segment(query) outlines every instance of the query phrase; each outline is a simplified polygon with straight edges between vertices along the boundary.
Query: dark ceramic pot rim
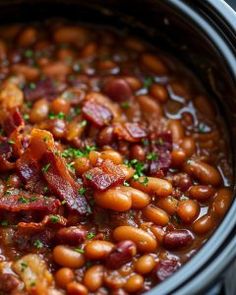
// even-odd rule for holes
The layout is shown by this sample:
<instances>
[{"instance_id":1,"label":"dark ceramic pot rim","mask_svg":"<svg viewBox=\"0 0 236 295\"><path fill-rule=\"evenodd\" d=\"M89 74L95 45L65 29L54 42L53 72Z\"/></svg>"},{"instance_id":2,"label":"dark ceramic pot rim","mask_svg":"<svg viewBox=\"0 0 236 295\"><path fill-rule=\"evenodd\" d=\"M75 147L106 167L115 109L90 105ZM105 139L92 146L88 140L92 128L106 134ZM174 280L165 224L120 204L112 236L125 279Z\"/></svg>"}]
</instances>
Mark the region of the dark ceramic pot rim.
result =
<instances>
[{"instance_id":1,"label":"dark ceramic pot rim","mask_svg":"<svg viewBox=\"0 0 236 295\"><path fill-rule=\"evenodd\" d=\"M147 294L152 295L156 294L165 295L170 294L187 295L200 294L216 280L233 260L236 259L236 200L234 200L224 219L207 243L194 255L187 264L182 267L168 279L158 286L149 291ZM196 1L196 6L200 7L199 12L183 1L170 0L167 2L183 15L191 19L195 26L199 28L207 37L212 43L221 55L230 73L235 86L236 86L236 47L232 44L236 44L236 14L224 1L216 0ZM233 166L236 167L235 155L233 155ZM235 194L235 183L234 185L234 196ZM234 145L233 150L236 150ZM222 26L224 29L222 32Z\"/></svg>"}]
</instances>

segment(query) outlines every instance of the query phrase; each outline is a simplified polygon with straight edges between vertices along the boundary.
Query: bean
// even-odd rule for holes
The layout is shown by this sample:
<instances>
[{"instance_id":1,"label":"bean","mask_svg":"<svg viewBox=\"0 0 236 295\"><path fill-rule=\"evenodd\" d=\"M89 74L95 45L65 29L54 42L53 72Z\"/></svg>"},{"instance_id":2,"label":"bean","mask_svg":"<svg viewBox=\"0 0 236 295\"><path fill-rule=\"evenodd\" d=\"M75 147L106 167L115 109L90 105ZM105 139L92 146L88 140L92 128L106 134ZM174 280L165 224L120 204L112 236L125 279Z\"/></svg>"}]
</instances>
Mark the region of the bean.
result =
<instances>
[{"instance_id":1,"label":"bean","mask_svg":"<svg viewBox=\"0 0 236 295\"><path fill-rule=\"evenodd\" d=\"M112 126L108 126L106 127L100 131L98 138L98 141L99 145L103 146L104 145L108 145L112 143L113 137L113 128Z\"/></svg>"},{"instance_id":2,"label":"bean","mask_svg":"<svg viewBox=\"0 0 236 295\"><path fill-rule=\"evenodd\" d=\"M178 269L179 265L178 261L175 259L163 259L158 262L153 272L154 274L154 275L159 282L161 282L168 278L170 276Z\"/></svg>"},{"instance_id":3,"label":"bean","mask_svg":"<svg viewBox=\"0 0 236 295\"><path fill-rule=\"evenodd\" d=\"M156 56L151 54L145 53L146 54L142 54L141 59L141 63L149 70L153 72L158 75L163 75L167 74L167 68L161 60Z\"/></svg>"},{"instance_id":4,"label":"bean","mask_svg":"<svg viewBox=\"0 0 236 295\"><path fill-rule=\"evenodd\" d=\"M85 172L89 170L91 167L89 159L85 157L81 157L74 160L74 166L76 174L80 176Z\"/></svg>"},{"instance_id":5,"label":"bean","mask_svg":"<svg viewBox=\"0 0 236 295\"><path fill-rule=\"evenodd\" d=\"M215 225L215 221L213 217L211 215L207 214L206 214L202 216L197 220L193 223L193 231L198 234L203 235L201 234L205 234L209 232L213 229Z\"/></svg>"},{"instance_id":6,"label":"bean","mask_svg":"<svg viewBox=\"0 0 236 295\"><path fill-rule=\"evenodd\" d=\"M180 120L174 119L173 120L169 120L168 124L168 128L170 129L172 135L173 141L174 143L178 144L184 137L185 132L184 129L183 125L182 125Z\"/></svg>"},{"instance_id":7,"label":"bean","mask_svg":"<svg viewBox=\"0 0 236 295\"><path fill-rule=\"evenodd\" d=\"M86 295L88 294L88 290L85 286L80 283L73 281L75 282L71 282L66 286L67 294L70 295Z\"/></svg>"},{"instance_id":8,"label":"bean","mask_svg":"<svg viewBox=\"0 0 236 295\"><path fill-rule=\"evenodd\" d=\"M38 123L44 120L48 117L49 109L49 105L47 100L45 99L41 99L37 101L36 101L33 106L30 113L30 121L33 123Z\"/></svg>"},{"instance_id":9,"label":"bean","mask_svg":"<svg viewBox=\"0 0 236 295\"><path fill-rule=\"evenodd\" d=\"M132 275L130 278L129 278L124 286L125 291L130 292L130 293L137 292L143 288L144 284L144 280L142 276L137 274Z\"/></svg>"},{"instance_id":10,"label":"bean","mask_svg":"<svg viewBox=\"0 0 236 295\"><path fill-rule=\"evenodd\" d=\"M228 188L222 188L217 191L216 196L213 201L211 208L211 211L219 217L223 217L228 209L230 205L232 198L232 193L230 189Z\"/></svg>"},{"instance_id":11,"label":"bean","mask_svg":"<svg viewBox=\"0 0 236 295\"><path fill-rule=\"evenodd\" d=\"M9 109L17 107L21 107L23 103L24 97L23 98L23 93L18 86L10 82L7 82L2 88L0 92L0 99L2 107Z\"/></svg>"},{"instance_id":12,"label":"bean","mask_svg":"<svg viewBox=\"0 0 236 295\"><path fill-rule=\"evenodd\" d=\"M52 112L56 114L60 113L67 114L69 113L70 107L70 103L64 99L62 98L58 98L54 100L52 101L54 102L52 102L50 107Z\"/></svg>"},{"instance_id":13,"label":"bean","mask_svg":"<svg viewBox=\"0 0 236 295\"><path fill-rule=\"evenodd\" d=\"M11 70L14 74L18 75L22 75L24 76L26 80L33 81L34 81L39 78L39 75L40 73L38 68L35 68L31 66L26 65L22 63L18 63L11 66Z\"/></svg>"},{"instance_id":14,"label":"bean","mask_svg":"<svg viewBox=\"0 0 236 295\"><path fill-rule=\"evenodd\" d=\"M192 137L188 136L190 137L185 137L182 141L180 145L180 146L184 151L187 157L191 157L195 152L196 148L195 140Z\"/></svg>"},{"instance_id":15,"label":"bean","mask_svg":"<svg viewBox=\"0 0 236 295\"><path fill-rule=\"evenodd\" d=\"M186 84L174 81L175 82L170 82L169 86L170 86L171 91L173 94L169 96L175 95L173 96L177 96L179 100L183 103L190 100L190 96L188 88L187 89Z\"/></svg>"},{"instance_id":16,"label":"bean","mask_svg":"<svg viewBox=\"0 0 236 295\"><path fill-rule=\"evenodd\" d=\"M189 230L182 229L180 230L175 230L167 232L163 240L163 245L168 249L177 249L189 247L193 242L194 238L192 234Z\"/></svg>"},{"instance_id":17,"label":"bean","mask_svg":"<svg viewBox=\"0 0 236 295\"><path fill-rule=\"evenodd\" d=\"M126 278L123 276L121 276L120 272L113 270L107 270L104 277L104 285L110 289L113 290L122 288L126 281Z\"/></svg>"},{"instance_id":18,"label":"bean","mask_svg":"<svg viewBox=\"0 0 236 295\"><path fill-rule=\"evenodd\" d=\"M129 85L126 81L126 80L118 78L116 78L108 80L103 89L104 93L108 95L111 99L118 102L127 101L132 97L132 91Z\"/></svg>"},{"instance_id":19,"label":"bean","mask_svg":"<svg viewBox=\"0 0 236 295\"><path fill-rule=\"evenodd\" d=\"M203 184L218 186L222 181L221 175L220 174L218 170L214 167L210 165L199 160L197 161L193 160L189 160L191 161L188 161L184 168L185 172L189 174L194 176L196 178Z\"/></svg>"},{"instance_id":20,"label":"bean","mask_svg":"<svg viewBox=\"0 0 236 295\"><path fill-rule=\"evenodd\" d=\"M58 61L59 62L52 62L44 66L42 69L43 74L50 77L63 76L70 74L71 70L71 67L68 65L62 62Z\"/></svg>"},{"instance_id":21,"label":"bean","mask_svg":"<svg viewBox=\"0 0 236 295\"><path fill-rule=\"evenodd\" d=\"M147 193L154 193L158 196L162 197L166 197L170 195L172 192L172 185L166 180L158 178L152 177L141 177L140 176L139 181L136 181L132 180L131 185L136 188Z\"/></svg>"},{"instance_id":22,"label":"bean","mask_svg":"<svg viewBox=\"0 0 236 295\"><path fill-rule=\"evenodd\" d=\"M144 51L145 49L145 47L143 43L139 40L135 38L131 37L130 37L126 39L125 42L125 46L129 48L130 49L140 52Z\"/></svg>"},{"instance_id":23,"label":"bean","mask_svg":"<svg viewBox=\"0 0 236 295\"><path fill-rule=\"evenodd\" d=\"M201 114L203 114L208 118L214 120L216 115L216 112L214 107L206 97L202 96L197 96L194 101L194 104L198 110L199 110Z\"/></svg>"},{"instance_id":24,"label":"bean","mask_svg":"<svg viewBox=\"0 0 236 295\"><path fill-rule=\"evenodd\" d=\"M75 251L72 249L63 245L57 245L53 250L53 258L56 263L62 266L72 268L79 268L84 265L85 261L84 255Z\"/></svg>"},{"instance_id":25,"label":"bean","mask_svg":"<svg viewBox=\"0 0 236 295\"><path fill-rule=\"evenodd\" d=\"M95 265L91 267L85 272L85 273L83 281L85 286L90 290L88 291L94 292L102 286L104 273L104 267L101 265Z\"/></svg>"},{"instance_id":26,"label":"bean","mask_svg":"<svg viewBox=\"0 0 236 295\"><path fill-rule=\"evenodd\" d=\"M143 118L149 121L155 119L153 118L157 118L161 117L163 112L161 106L149 96L145 95L141 95L143 96L138 96L137 99L138 102L142 111L142 115L145 117Z\"/></svg>"},{"instance_id":27,"label":"bean","mask_svg":"<svg viewBox=\"0 0 236 295\"><path fill-rule=\"evenodd\" d=\"M135 269L138 273L143 274L147 274L151 272L155 266L156 263L154 259L151 255L146 254L146 255L141 256L135 263Z\"/></svg>"},{"instance_id":28,"label":"bean","mask_svg":"<svg viewBox=\"0 0 236 295\"><path fill-rule=\"evenodd\" d=\"M184 223L191 223L198 217L200 210L199 204L196 201L192 200L183 200L178 203L177 212L178 215Z\"/></svg>"},{"instance_id":29,"label":"bean","mask_svg":"<svg viewBox=\"0 0 236 295\"><path fill-rule=\"evenodd\" d=\"M49 120L48 125L49 126L47 126L50 131L56 139L59 139L64 137L66 132L66 122L62 119L51 119L53 120Z\"/></svg>"},{"instance_id":30,"label":"bean","mask_svg":"<svg viewBox=\"0 0 236 295\"><path fill-rule=\"evenodd\" d=\"M138 79L134 77L126 77L124 78L125 80L129 85L132 90L135 91L139 90L142 86L142 85L139 79Z\"/></svg>"},{"instance_id":31,"label":"bean","mask_svg":"<svg viewBox=\"0 0 236 295\"><path fill-rule=\"evenodd\" d=\"M95 192L94 197L96 203L101 207L106 209L110 209L121 212L129 210L131 208L132 204L131 196L127 193L122 190L118 187L114 187L116 188L111 188L103 192Z\"/></svg>"},{"instance_id":32,"label":"bean","mask_svg":"<svg viewBox=\"0 0 236 295\"><path fill-rule=\"evenodd\" d=\"M85 246L85 256L90 259L93 259L98 260L106 258L112 250L114 246L115 245L107 241L99 240L95 240L90 242Z\"/></svg>"},{"instance_id":33,"label":"bean","mask_svg":"<svg viewBox=\"0 0 236 295\"><path fill-rule=\"evenodd\" d=\"M128 295L128 293L124 290L121 288L113 290L111 294L114 295Z\"/></svg>"},{"instance_id":34,"label":"bean","mask_svg":"<svg viewBox=\"0 0 236 295\"><path fill-rule=\"evenodd\" d=\"M127 240L127 239L132 241L136 244L139 251L144 252L150 252L154 251L157 247L157 242L155 238L148 233L141 229L133 227L134 226L118 226L113 232L113 236L115 240L120 241Z\"/></svg>"},{"instance_id":35,"label":"bean","mask_svg":"<svg viewBox=\"0 0 236 295\"><path fill-rule=\"evenodd\" d=\"M178 187L181 191L185 192L186 191L191 187L193 183L191 178L188 174L184 173L177 173L179 174L175 174L173 178L173 184Z\"/></svg>"},{"instance_id":36,"label":"bean","mask_svg":"<svg viewBox=\"0 0 236 295\"><path fill-rule=\"evenodd\" d=\"M32 27L28 27L24 29L20 34L17 41L19 46L24 47L28 47L35 43L35 42L37 38L37 34L38 36L36 29Z\"/></svg>"},{"instance_id":37,"label":"bean","mask_svg":"<svg viewBox=\"0 0 236 295\"><path fill-rule=\"evenodd\" d=\"M101 153L97 151L90 151L89 154L88 158L89 158L90 163L94 166L96 166L97 162L98 162L100 157L101 157Z\"/></svg>"},{"instance_id":38,"label":"bean","mask_svg":"<svg viewBox=\"0 0 236 295\"><path fill-rule=\"evenodd\" d=\"M165 211L170 215L174 215L176 213L178 202L178 200L171 196L169 196L165 198L161 198L158 200L157 201L156 205Z\"/></svg>"},{"instance_id":39,"label":"bean","mask_svg":"<svg viewBox=\"0 0 236 295\"><path fill-rule=\"evenodd\" d=\"M145 207L149 204L151 200L149 195L139 190L135 189L131 187L127 187L121 186L120 188L122 191L130 196L132 201L132 208L139 209L141 209Z\"/></svg>"},{"instance_id":40,"label":"bean","mask_svg":"<svg viewBox=\"0 0 236 295\"><path fill-rule=\"evenodd\" d=\"M143 210L143 215L149 220L154 223L158 225L164 226L168 224L169 220L169 217L167 213L163 210L159 208L154 206L155 205L150 204L145 208Z\"/></svg>"},{"instance_id":41,"label":"bean","mask_svg":"<svg viewBox=\"0 0 236 295\"><path fill-rule=\"evenodd\" d=\"M193 185L195 186L191 186L188 192L188 193L190 197L199 201L205 201L212 197L215 193L215 189L213 187L204 185Z\"/></svg>"},{"instance_id":42,"label":"bean","mask_svg":"<svg viewBox=\"0 0 236 295\"><path fill-rule=\"evenodd\" d=\"M97 48L97 44L94 42L89 42L83 49L81 52L81 56L85 58L92 57L96 54Z\"/></svg>"},{"instance_id":43,"label":"bean","mask_svg":"<svg viewBox=\"0 0 236 295\"><path fill-rule=\"evenodd\" d=\"M186 159L186 155L185 151L181 150L173 150L171 153L171 163L173 167L180 167L185 163Z\"/></svg>"},{"instance_id":44,"label":"bean","mask_svg":"<svg viewBox=\"0 0 236 295\"><path fill-rule=\"evenodd\" d=\"M109 254L106 260L106 266L111 269L115 269L119 268L124 264L125 264L131 260L132 260L133 256L135 256L137 251L136 250L136 246L134 242L130 240L125 240L118 243Z\"/></svg>"},{"instance_id":45,"label":"bean","mask_svg":"<svg viewBox=\"0 0 236 295\"><path fill-rule=\"evenodd\" d=\"M144 161L146 157L145 151L144 150L142 146L137 144L136 144L132 146L130 152L130 157L133 159L137 159L139 161Z\"/></svg>"},{"instance_id":46,"label":"bean","mask_svg":"<svg viewBox=\"0 0 236 295\"><path fill-rule=\"evenodd\" d=\"M164 235L165 237L165 232L163 228L163 227L155 225L152 225L154 226L150 226L152 227L150 228L152 232L156 238L159 243L161 244L163 243Z\"/></svg>"},{"instance_id":47,"label":"bean","mask_svg":"<svg viewBox=\"0 0 236 295\"><path fill-rule=\"evenodd\" d=\"M101 158L105 160L108 159L112 161L113 163L118 165L119 164L123 163L123 159L120 153L117 152L113 150L106 150L101 153Z\"/></svg>"},{"instance_id":48,"label":"bean","mask_svg":"<svg viewBox=\"0 0 236 295\"><path fill-rule=\"evenodd\" d=\"M53 37L54 37L55 42L60 43L74 43L77 45L83 45L86 39L87 39L87 35L86 30L80 27L76 26L62 26L56 30Z\"/></svg>"},{"instance_id":49,"label":"bean","mask_svg":"<svg viewBox=\"0 0 236 295\"><path fill-rule=\"evenodd\" d=\"M58 230L55 237L57 241L61 243L65 243L74 246L81 244L85 239L86 237L87 231L83 229L76 226L72 226L68 227L65 227Z\"/></svg>"},{"instance_id":50,"label":"bean","mask_svg":"<svg viewBox=\"0 0 236 295\"><path fill-rule=\"evenodd\" d=\"M66 288L67 284L74 280L74 272L69 268L65 267L60 269L55 273L55 280L58 286L62 288Z\"/></svg>"},{"instance_id":51,"label":"bean","mask_svg":"<svg viewBox=\"0 0 236 295\"><path fill-rule=\"evenodd\" d=\"M165 103L168 99L168 93L166 89L163 85L157 84L152 84L152 86L150 88L150 95L156 99L161 103Z\"/></svg>"}]
</instances>

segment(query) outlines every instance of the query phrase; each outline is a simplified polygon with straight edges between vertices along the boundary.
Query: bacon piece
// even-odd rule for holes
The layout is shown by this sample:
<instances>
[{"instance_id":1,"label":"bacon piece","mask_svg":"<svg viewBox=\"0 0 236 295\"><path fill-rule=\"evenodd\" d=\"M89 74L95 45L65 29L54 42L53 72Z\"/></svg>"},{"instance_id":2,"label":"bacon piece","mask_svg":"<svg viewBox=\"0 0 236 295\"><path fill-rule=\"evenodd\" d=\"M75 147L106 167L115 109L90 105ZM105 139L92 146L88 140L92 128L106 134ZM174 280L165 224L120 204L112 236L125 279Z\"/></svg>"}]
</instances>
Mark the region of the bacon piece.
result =
<instances>
[{"instance_id":1,"label":"bacon piece","mask_svg":"<svg viewBox=\"0 0 236 295\"><path fill-rule=\"evenodd\" d=\"M119 138L117 139L125 140L131 142L139 142L141 139L146 137L147 135L146 131L137 123L127 123L123 124L119 123L116 123L114 127L114 134Z\"/></svg>"},{"instance_id":2,"label":"bacon piece","mask_svg":"<svg viewBox=\"0 0 236 295\"><path fill-rule=\"evenodd\" d=\"M82 109L82 112L86 119L87 119L97 126L100 127L102 127L109 124L109 123L112 119L112 112L105 106L94 101L88 101L90 100L86 101Z\"/></svg>"},{"instance_id":3,"label":"bacon piece","mask_svg":"<svg viewBox=\"0 0 236 295\"><path fill-rule=\"evenodd\" d=\"M24 90L24 94L26 101L30 101L33 102L37 100L37 99L44 98L50 100L51 100L57 96L57 92L58 92L52 79L47 78L47 79L37 81L35 84L30 84L30 85L25 87Z\"/></svg>"},{"instance_id":4,"label":"bacon piece","mask_svg":"<svg viewBox=\"0 0 236 295\"><path fill-rule=\"evenodd\" d=\"M7 111L4 115L4 117L2 121L2 125L4 132L8 135L9 135L20 126L24 126L24 120L21 115L20 110L19 112L18 108L14 108L9 111Z\"/></svg>"},{"instance_id":5,"label":"bacon piece","mask_svg":"<svg viewBox=\"0 0 236 295\"><path fill-rule=\"evenodd\" d=\"M82 215L87 214L89 211L88 204L85 198L78 193L79 185L71 176L66 166L64 159L59 156L57 156L52 152L49 151L42 155L41 163L45 168L47 165L47 170L43 174L46 181L51 191L56 195L63 201L65 201L68 208L77 212Z\"/></svg>"},{"instance_id":6,"label":"bacon piece","mask_svg":"<svg viewBox=\"0 0 236 295\"><path fill-rule=\"evenodd\" d=\"M155 154L157 159L151 160L150 164L149 169L151 175L155 175L161 171L165 174L169 168L171 164L171 160L172 142L172 137L171 133L167 132L168 133L163 133L158 135L151 143L151 152Z\"/></svg>"},{"instance_id":7,"label":"bacon piece","mask_svg":"<svg viewBox=\"0 0 236 295\"><path fill-rule=\"evenodd\" d=\"M0 171L3 172L8 171L14 169L15 165L15 163L10 162L9 159L12 155L13 150L11 145L5 140L3 140L0 144Z\"/></svg>"},{"instance_id":8,"label":"bacon piece","mask_svg":"<svg viewBox=\"0 0 236 295\"><path fill-rule=\"evenodd\" d=\"M30 223L24 222L19 222L17 226L21 229L25 229L35 231L40 231L44 229L45 229L45 227L49 225L49 226L58 227L62 227L66 226L67 222L67 219L60 215L53 215L49 214L51 215L46 215L41 222L38 223L34 222L28 222ZM56 222L54 221L55 219L56 221ZM57 217L57 221L56 219Z\"/></svg>"},{"instance_id":9,"label":"bacon piece","mask_svg":"<svg viewBox=\"0 0 236 295\"><path fill-rule=\"evenodd\" d=\"M93 168L84 173L83 176L84 181L96 189L102 191L107 189L111 186L117 185L123 182L125 178L123 171L119 166L114 164L111 160L104 160L101 165L98 167Z\"/></svg>"},{"instance_id":10,"label":"bacon piece","mask_svg":"<svg viewBox=\"0 0 236 295\"><path fill-rule=\"evenodd\" d=\"M0 210L11 211L9 212L31 211L42 211L46 213L56 213L60 205L61 204L59 200L54 198L50 197L47 198L41 195L31 195L23 193L19 193L21 194L13 195L7 195L3 196L0 200Z\"/></svg>"}]
</instances>

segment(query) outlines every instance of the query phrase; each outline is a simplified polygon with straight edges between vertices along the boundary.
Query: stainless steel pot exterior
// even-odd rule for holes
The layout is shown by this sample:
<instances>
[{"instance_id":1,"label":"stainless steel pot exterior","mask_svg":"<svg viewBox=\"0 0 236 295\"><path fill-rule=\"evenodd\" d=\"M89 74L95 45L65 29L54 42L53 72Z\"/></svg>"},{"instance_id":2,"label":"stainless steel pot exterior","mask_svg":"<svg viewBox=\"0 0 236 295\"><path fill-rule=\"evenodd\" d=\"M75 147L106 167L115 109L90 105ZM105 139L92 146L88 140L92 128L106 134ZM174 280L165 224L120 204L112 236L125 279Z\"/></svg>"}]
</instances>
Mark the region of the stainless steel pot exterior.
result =
<instances>
[{"instance_id":1,"label":"stainless steel pot exterior","mask_svg":"<svg viewBox=\"0 0 236 295\"><path fill-rule=\"evenodd\" d=\"M88 1L80 0L13 0L9 1L1 0L0 5L0 22L12 22L12 15L14 15L14 21L30 21L55 16L61 16L81 22L96 23L115 27L122 30L126 28L154 44L160 45L180 59L196 73L206 88L219 105L228 127L231 140L230 144L232 151L232 163L234 170L234 180L236 167L236 67L236 15L223 1L219 0L192 1L188 0L128 0L112 0L108 1L100 0L92 0ZM170 278L158 286L152 289L148 294L153 295L177 294L181 295L190 294L200 294L221 275L223 271L236 257L236 200L234 199L232 206L221 224L205 246L184 266Z\"/></svg>"}]
</instances>

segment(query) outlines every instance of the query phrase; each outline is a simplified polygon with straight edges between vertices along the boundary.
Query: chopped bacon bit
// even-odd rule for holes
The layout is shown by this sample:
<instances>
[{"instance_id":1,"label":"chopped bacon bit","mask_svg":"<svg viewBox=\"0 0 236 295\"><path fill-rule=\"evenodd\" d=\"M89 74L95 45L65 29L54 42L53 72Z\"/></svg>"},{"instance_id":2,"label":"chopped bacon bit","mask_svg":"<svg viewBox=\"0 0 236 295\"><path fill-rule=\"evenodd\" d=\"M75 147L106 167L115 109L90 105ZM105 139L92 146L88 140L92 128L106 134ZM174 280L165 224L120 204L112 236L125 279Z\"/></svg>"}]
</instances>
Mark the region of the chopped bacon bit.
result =
<instances>
[{"instance_id":1,"label":"chopped bacon bit","mask_svg":"<svg viewBox=\"0 0 236 295\"><path fill-rule=\"evenodd\" d=\"M20 110L19 112L18 108L13 108L15 109L12 109L5 114L2 124L3 129L7 135L9 135L20 126L24 126L24 120L21 115Z\"/></svg>"},{"instance_id":2,"label":"chopped bacon bit","mask_svg":"<svg viewBox=\"0 0 236 295\"><path fill-rule=\"evenodd\" d=\"M157 135L156 139L152 140L151 148L151 152L155 154L156 158L152 160L149 167L150 173L152 175L158 176L161 172L165 174L169 168L171 164L171 160L172 142L172 138L171 133L167 132L168 133L164 133Z\"/></svg>"},{"instance_id":3,"label":"chopped bacon bit","mask_svg":"<svg viewBox=\"0 0 236 295\"><path fill-rule=\"evenodd\" d=\"M82 111L86 119L87 119L97 126L100 127L102 127L109 124L109 123L112 119L112 112L105 106L94 101L86 101L82 109Z\"/></svg>"},{"instance_id":4,"label":"chopped bacon bit","mask_svg":"<svg viewBox=\"0 0 236 295\"><path fill-rule=\"evenodd\" d=\"M146 137L147 135L146 131L137 123L127 123L123 124L119 123L116 123L114 127L114 133L118 138L119 139L125 140L131 142L139 142L141 139Z\"/></svg>"},{"instance_id":5,"label":"chopped bacon bit","mask_svg":"<svg viewBox=\"0 0 236 295\"><path fill-rule=\"evenodd\" d=\"M36 195L30 195L26 193L19 193L21 194L13 195L7 195L3 196L0 200L0 210L11 211L9 212L31 211L43 211L46 213L56 213L60 205L61 204L59 200L51 197L43 197L45 196L34 194Z\"/></svg>"},{"instance_id":6,"label":"chopped bacon bit","mask_svg":"<svg viewBox=\"0 0 236 295\"><path fill-rule=\"evenodd\" d=\"M36 101L37 99L44 98L50 100L51 100L57 96L57 90L54 83L52 79L47 78L47 79L42 80L35 82L37 83L32 83L25 87L24 89L24 93L26 101Z\"/></svg>"},{"instance_id":7,"label":"chopped bacon bit","mask_svg":"<svg viewBox=\"0 0 236 295\"><path fill-rule=\"evenodd\" d=\"M9 160L12 155L13 150L11 145L5 140L0 143L0 171L2 172L11 170L15 167L15 163L10 162Z\"/></svg>"},{"instance_id":8,"label":"chopped bacon bit","mask_svg":"<svg viewBox=\"0 0 236 295\"><path fill-rule=\"evenodd\" d=\"M46 181L49 187L53 193L59 197L62 201L66 202L67 207L77 212L82 215L87 214L89 211L88 204L85 198L78 193L79 186L71 176L66 166L64 159L59 156L57 156L52 152L48 151L42 156L41 163L45 168L47 164L47 170L43 174Z\"/></svg>"},{"instance_id":9,"label":"chopped bacon bit","mask_svg":"<svg viewBox=\"0 0 236 295\"><path fill-rule=\"evenodd\" d=\"M53 215L49 214L51 215L46 215L41 222L38 223L34 222L28 222L30 223L23 222L19 222L17 226L18 226L18 228L31 230L35 231L36 230L42 230L47 226L59 227L63 227L66 226L67 222L67 219L60 215ZM55 218L57 218L57 222L54 222Z\"/></svg>"},{"instance_id":10,"label":"chopped bacon bit","mask_svg":"<svg viewBox=\"0 0 236 295\"><path fill-rule=\"evenodd\" d=\"M114 164L111 160L106 160L102 162L101 166L93 168L84 173L83 176L84 181L96 189L102 191L107 189L111 186L117 185L123 182L125 178L123 171L119 166Z\"/></svg>"}]
</instances>

